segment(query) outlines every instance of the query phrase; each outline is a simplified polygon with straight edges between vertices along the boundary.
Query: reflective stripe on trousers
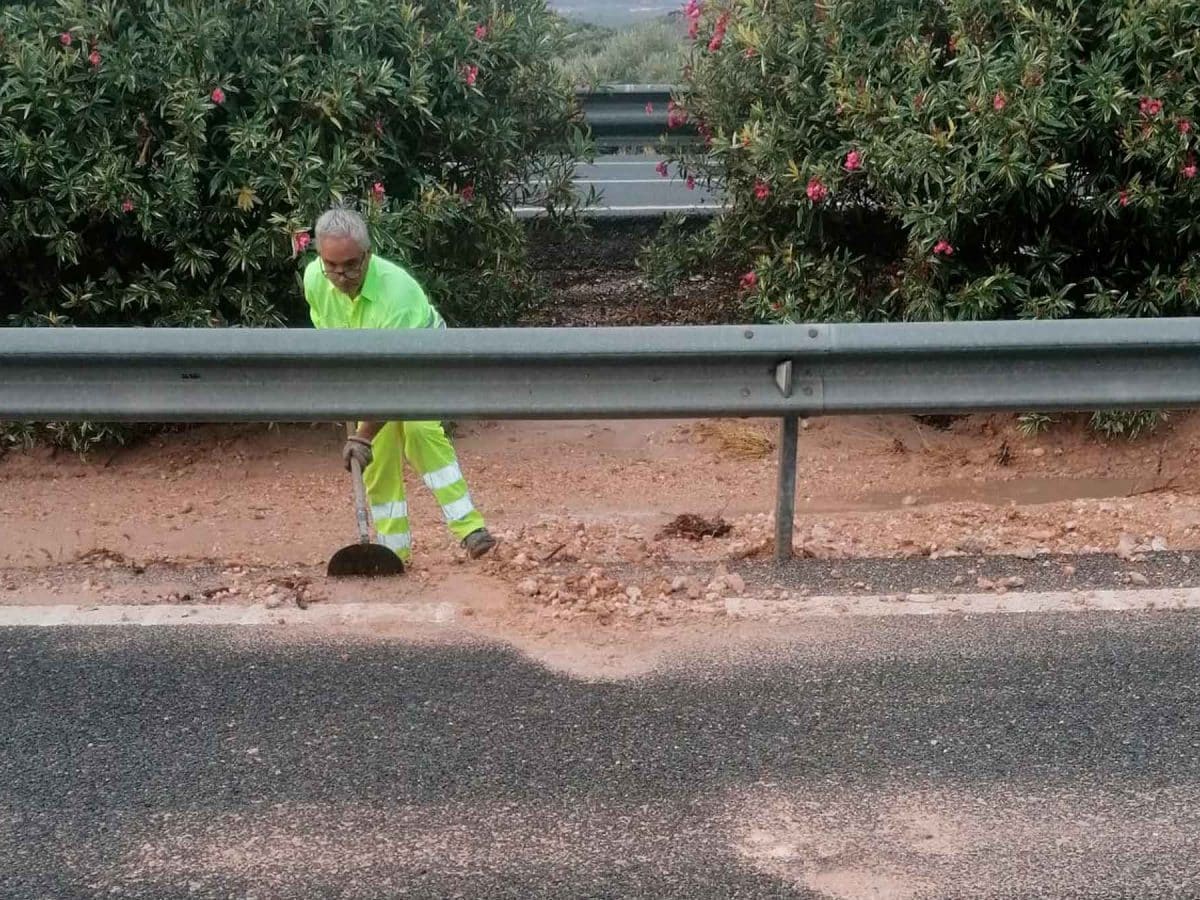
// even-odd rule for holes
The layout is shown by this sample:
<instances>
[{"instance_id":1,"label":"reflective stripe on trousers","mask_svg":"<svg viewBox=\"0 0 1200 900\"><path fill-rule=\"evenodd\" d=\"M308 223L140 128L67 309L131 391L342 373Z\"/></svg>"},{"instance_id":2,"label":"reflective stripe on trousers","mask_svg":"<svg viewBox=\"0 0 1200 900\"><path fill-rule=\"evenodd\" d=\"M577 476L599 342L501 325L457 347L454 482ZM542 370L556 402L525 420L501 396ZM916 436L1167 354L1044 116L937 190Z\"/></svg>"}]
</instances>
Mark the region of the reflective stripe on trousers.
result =
<instances>
[{"instance_id":1,"label":"reflective stripe on trousers","mask_svg":"<svg viewBox=\"0 0 1200 900\"><path fill-rule=\"evenodd\" d=\"M412 463L436 498L452 535L459 541L484 526L484 518L475 508L452 446L439 422L416 421L412 422L390 422L384 425L373 441L373 462L364 473L364 481L380 542L394 550L406 561L411 555L411 540L403 472L405 459Z\"/></svg>"}]
</instances>

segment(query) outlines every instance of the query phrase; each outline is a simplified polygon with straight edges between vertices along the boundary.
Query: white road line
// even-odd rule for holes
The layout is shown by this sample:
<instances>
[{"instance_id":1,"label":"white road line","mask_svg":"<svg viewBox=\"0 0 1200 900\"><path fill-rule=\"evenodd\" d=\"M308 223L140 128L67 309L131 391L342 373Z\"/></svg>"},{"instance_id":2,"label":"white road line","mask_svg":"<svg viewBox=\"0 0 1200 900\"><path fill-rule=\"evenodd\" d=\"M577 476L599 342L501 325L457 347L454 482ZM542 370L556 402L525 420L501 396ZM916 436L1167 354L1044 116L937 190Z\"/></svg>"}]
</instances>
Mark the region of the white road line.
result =
<instances>
[{"instance_id":1,"label":"white road line","mask_svg":"<svg viewBox=\"0 0 1200 900\"><path fill-rule=\"evenodd\" d=\"M601 206L596 209L616 211L647 211L654 210L675 211L698 210L710 210L719 208L719 204L714 203L710 204L693 204L672 206L660 205Z\"/></svg>"},{"instance_id":2,"label":"white road line","mask_svg":"<svg viewBox=\"0 0 1200 900\"><path fill-rule=\"evenodd\" d=\"M576 170L595 167L610 166L644 166L650 164L656 164L662 160L662 158L648 156L643 159L626 161L605 161L578 165Z\"/></svg>"},{"instance_id":3,"label":"white road line","mask_svg":"<svg viewBox=\"0 0 1200 900\"><path fill-rule=\"evenodd\" d=\"M732 618L782 620L810 618L816 616L883 616L1066 612L1107 612L1200 609L1200 588L1101 590L956 594L952 593L845 596L817 596L781 601L747 597L730 597L725 600L725 613ZM0 627L125 626L259 626L300 625L332 627L395 623L450 624L458 620L458 606L445 602L364 603L317 603L304 610L291 606L269 609L263 606L202 605L0 605Z\"/></svg>"},{"instance_id":4,"label":"white road line","mask_svg":"<svg viewBox=\"0 0 1200 900\"><path fill-rule=\"evenodd\" d=\"M587 208L582 212L586 215L593 215L613 213L630 213L637 212L660 213L683 212L717 212L728 207L713 202L712 204L699 204L680 206L647 205L641 206L616 206L600 205ZM512 210L517 215L541 214L545 212L544 207L517 207Z\"/></svg>"},{"instance_id":5,"label":"white road line","mask_svg":"<svg viewBox=\"0 0 1200 900\"><path fill-rule=\"evenodd\" d=\"M665 186L681 186L685 183L676 179L666 179L660 177L656 178L636 179L576 179L573 183L580 184L592 184L601 185L608 184L612 185L619 184L661 184Z\"/></svg>"}]
</instances>

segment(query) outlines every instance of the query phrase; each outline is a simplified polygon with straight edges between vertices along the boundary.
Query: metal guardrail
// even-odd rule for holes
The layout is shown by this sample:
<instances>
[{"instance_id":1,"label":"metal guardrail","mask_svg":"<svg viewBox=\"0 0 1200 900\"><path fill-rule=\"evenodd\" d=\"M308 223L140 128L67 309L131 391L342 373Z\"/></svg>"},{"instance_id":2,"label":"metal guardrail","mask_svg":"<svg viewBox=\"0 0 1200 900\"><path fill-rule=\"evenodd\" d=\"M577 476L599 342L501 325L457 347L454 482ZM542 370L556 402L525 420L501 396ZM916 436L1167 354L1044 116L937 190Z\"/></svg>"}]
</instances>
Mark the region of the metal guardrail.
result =
<instances>
[{"instance_id":1,"label":"metal guardrail","mask_svg":"<svg viewBox=\"0 0 1200 900\"><path fill-rule=\"evenodd\" d=\"M469 329L438 331L315 331L304 329L0 329L0 419L52 421L343 421L349 418L428 419L498 418L555 419L718 416L781 418L776 550L778 559L790 556L795 487L797 424L801 416L866 413L959 413L987 411L1084 411L1097 409L1200 406L1200 318L1170 319L893 324L549 329Z\"/></svg>"},{"instance_id":2,"label":"metal guardrail","mask_svg":"<svg viewBox=\"0 0 1200 900\"><path fill-rule=\"evenodd\" d=\"M640 141L652 143L667 133L668 105L674 88L670 85L606 85L577 91L577 96L594 139L600 144L617 144ZM674 138L693 139L696 134L693 126L685 125L673 131Z\"/></svg>"}]
</instances>

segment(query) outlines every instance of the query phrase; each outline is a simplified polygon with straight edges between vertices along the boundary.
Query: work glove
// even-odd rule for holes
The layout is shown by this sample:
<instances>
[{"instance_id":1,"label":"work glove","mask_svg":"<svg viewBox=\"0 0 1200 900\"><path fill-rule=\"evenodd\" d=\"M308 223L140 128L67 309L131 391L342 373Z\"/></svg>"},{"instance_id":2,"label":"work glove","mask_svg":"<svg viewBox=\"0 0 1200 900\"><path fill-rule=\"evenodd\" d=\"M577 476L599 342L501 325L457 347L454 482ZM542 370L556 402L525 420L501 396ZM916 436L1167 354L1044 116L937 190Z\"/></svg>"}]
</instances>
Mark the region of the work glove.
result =
<instances>
[{"instance_id":1,"label":"work glove","mask_svg":"<svg viewBox=\"0 0 1200 900\"><path fill-rule=\"evenodd\" d=\"M346 471L351 471L351 460L356 459L359 463L361 469L365 470L371 463L373 459L371 440L354 435L349 437L343 447L342 456Z\"/></svg>"}]
</instances>

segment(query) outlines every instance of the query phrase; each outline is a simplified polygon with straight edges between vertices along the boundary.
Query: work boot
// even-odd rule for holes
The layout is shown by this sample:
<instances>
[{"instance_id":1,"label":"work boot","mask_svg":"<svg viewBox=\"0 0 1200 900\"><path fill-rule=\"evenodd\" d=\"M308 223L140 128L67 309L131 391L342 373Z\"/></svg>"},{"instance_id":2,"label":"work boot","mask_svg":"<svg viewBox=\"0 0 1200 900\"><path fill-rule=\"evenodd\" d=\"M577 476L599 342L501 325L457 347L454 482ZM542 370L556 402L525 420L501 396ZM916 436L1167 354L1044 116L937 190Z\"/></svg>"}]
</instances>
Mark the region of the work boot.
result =
<instances>
[{"instance_id":1,"label":"work boot","mask_svg":"<svg viewBox=\"0 0 1200 900\"><path fill-rule=\"evenodd\" d=\"M471 559L478 559L495 547L497 541L485 528L481 528L468 535L462 542Z\"/></svg>"}]
</instances>

